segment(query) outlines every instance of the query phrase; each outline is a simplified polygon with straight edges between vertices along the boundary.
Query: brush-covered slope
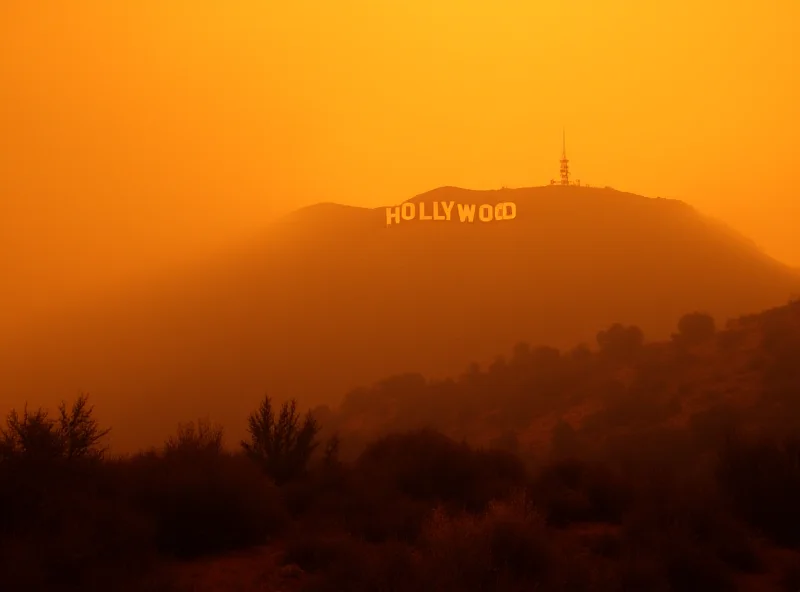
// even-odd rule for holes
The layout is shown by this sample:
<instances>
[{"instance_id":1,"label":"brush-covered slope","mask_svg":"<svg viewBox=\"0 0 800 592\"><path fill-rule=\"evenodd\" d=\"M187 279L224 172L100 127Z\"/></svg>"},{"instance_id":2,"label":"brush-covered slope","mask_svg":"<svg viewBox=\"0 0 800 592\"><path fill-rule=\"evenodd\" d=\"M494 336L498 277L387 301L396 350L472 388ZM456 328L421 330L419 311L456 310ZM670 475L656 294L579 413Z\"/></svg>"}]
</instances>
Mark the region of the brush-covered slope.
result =
<instances>
[{"instance_id":1,"label":"brush-covered slope","mask_svg":"<svg viewBox=\"0 0 800 592\"><path fill-rule=\"evenodd\" d=\"M557 349L520 343L483 369L472 366L453 378L430 381L420 374L410 373L388 377L368 387L351 390L339 405L314 410L326 434L341 434L346 455L360 452L360 447L380 435L432 427L456 439L491 447L507 448L540 458L560 447L583 456L605 449L617 458L626 456L624 449L607 449L636 440L636 450L626 451L642 455L641 445L656 444L659 437L688 430L701 446L717 445L727 428L778 438L797 432L800 417L800 300L791 304L731 320L715 332L674 333L670 340L625 347ZM663 449L652 456L678 456L682 451Z\"/></svg>"},{"instance_id":2,"label":"brush-covered slope","mask_svg":"<svg viewBox=\"0 0 800 592\"><path fill-rule=\"evenodd\" d=\"M0 399L8 405L43 404L87 390L116 427L115 446L155 444L180 421L207 414L234 429L266 390L278 398L297 396L304 404L338 400L347 389L399 372L418 371L434 377L460 372L468 360L483 362L521 340L563 347L594 339L596 331L616 321L638 324L650 338L667 337L682 313L703 309L721 319L783 303L798 286L796 273L761 253L750 242L678 201L645 198L608 189L549 187L493 191L441 188L413 198L415 202L517 203L517 219L499 222L412 221L386 227L385 209L370 210L322 203L296 212L271 228L261 244L181 278L174 278L124 302L110 302L89 313L3 346Z\"/></svg>"}]
</instances>

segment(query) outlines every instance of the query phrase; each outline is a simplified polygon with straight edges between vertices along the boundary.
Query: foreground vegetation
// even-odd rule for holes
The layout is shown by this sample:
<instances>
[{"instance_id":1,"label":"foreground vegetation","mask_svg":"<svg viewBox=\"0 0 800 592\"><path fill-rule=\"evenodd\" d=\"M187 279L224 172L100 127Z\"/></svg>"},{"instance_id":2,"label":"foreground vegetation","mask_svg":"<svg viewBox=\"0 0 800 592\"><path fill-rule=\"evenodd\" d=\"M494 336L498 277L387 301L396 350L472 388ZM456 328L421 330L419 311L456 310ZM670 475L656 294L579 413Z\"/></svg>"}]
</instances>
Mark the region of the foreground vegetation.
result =
<instances>
[{"instance_id":1,"label":"foreground vegetation","mask_svg":"<svg viewBox=\"0 0 800 592\"><path fill-rule=\"evenodd\" d=\"M597 590L797 590L800 586L800 363L800 305L795 304L737 321L718 332L712 318L699 313L683 316L671 343L647 344L637 327L614 326L598 334L596 352L584 346L568 352L519 345L510 360L500 359L486 371L473 368L457 380L434 383L405 375L348 395L339 409L320 408L302 416L292 401L277 407L268 396L248 419L248 438L239 445L226 447L222 427L203 420L182 425L163 446L130 457L112 457L101 448L107 430L97 424L85 396L50 417L44 410L12 412L0 434L0 590L185 590L181 565L199 565L242 549L263 549L263 568L273 583L249 589L333 591L418 590L454 591Z\"/></svg>"}]
</instances>

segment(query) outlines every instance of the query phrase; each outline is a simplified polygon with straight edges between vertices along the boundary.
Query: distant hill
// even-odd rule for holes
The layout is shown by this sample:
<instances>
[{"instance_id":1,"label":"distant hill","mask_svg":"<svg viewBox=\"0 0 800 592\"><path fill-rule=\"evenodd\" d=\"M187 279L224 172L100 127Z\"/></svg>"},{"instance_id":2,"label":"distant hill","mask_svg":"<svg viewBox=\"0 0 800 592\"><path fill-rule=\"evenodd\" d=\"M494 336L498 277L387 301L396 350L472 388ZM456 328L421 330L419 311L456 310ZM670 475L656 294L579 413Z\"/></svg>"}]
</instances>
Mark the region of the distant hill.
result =
<instances>
[{"instance_id":1,"label":"distant hill","mask_svg":"<svg viewBox=\"0 0 800 592\"><path fill-rule=\"evenodd\" d=\"M647 343L619 356L601 349L570 348L560 353L552 348L521 343L496 358L487 368L469 368L451 379L432 381L415 372L387 377L370 386L350 391L339 406L319 407L314 411L326 435L336 433L342 437L344 455L357 455L363 445L384 434L426 428L438 429L458 441L464 440L476 445L504 448L541 458L563 443L564 432L585 455L633 438L640 447L653 438L688 428L704 445L713 444L727 427L777 438L796 432L800 415L800 368L796 363L800 339L800 302L733 319L692 344L676 339Z\"/></svg>"},{"instance_id":2,"label":"distant hill","mask_svg":"<svg viewBox=\"0 0 800 592\"><path fill-rule=\"evenodd\" d=\"M412 198L413 202L516 203L517 218L500 222L412 221L386 227L385 210L322 204L299 210L268 229L262 242L197 271L142 290L143 294L49 328L46 335L32 335L0 345L0 401L10 406L26 401L43 406L88 390L115 428L115 445L125 447L156 443L180 421L207 414L231 427L238 425L265 391L279 398L295 396L305 403L335 402L350 388L409 370L435 377L459 373L470 360L485 363L520 340L562 347L593 340L597 331L617 321L639 325L649 339L667 338L682 313L704 309L720 320L784 303L800 284L796 273L756 249L751 242L679 201L647 198L610 189L550 187L477 191L445 187Z\"/></svg>"}]
</instances>

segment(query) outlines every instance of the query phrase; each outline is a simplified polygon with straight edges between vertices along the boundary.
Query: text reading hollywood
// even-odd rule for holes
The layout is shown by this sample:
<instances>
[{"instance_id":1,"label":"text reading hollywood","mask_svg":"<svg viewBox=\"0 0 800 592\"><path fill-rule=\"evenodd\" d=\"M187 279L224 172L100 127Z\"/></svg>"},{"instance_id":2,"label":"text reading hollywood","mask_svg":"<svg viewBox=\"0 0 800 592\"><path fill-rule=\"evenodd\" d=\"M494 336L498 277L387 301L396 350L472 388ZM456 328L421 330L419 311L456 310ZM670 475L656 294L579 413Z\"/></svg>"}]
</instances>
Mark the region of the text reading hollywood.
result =
<instances>
[{"instance_id":1,"label":"text reading hollywood","mask_svg":"<svg viewBox=\"0 0 800 592\"><path fill-rule=\"evenodd\" d=\"M407 202L400 206L386 207L386 226L402 221L421 220L446 221L475 222L477 210L477 220L484 222L512 220L516 217L516 205L512 202L502 202L494 205L486 204L479 206L475 204L456 204L452 201L449 202L433 202L432 204ZM457 212L457 217L453 215Z\"/></svg>"}]
</instances>

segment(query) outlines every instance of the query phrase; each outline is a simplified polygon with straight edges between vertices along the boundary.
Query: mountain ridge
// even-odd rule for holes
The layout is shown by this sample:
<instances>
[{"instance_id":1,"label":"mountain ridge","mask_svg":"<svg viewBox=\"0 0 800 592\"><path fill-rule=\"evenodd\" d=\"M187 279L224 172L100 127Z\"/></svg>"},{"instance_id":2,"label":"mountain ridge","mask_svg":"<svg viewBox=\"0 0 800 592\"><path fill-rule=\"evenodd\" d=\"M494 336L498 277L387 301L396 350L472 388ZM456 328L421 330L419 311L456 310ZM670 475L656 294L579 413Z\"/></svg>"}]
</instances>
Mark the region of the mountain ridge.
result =
<instances>
[{"instance_id":1,"label":"mountain ridge","mask_svg":"<svg viewBox=\"0 0 800 592\"><path fill-rule=\"evenodd\" d=\"M690 310L706 310L721 320L783 304L800 283L796 273L724 230L683 202L637 196L609 189L554 187L483 191L444 187L414 197L451 199L460 203L513 194L518 211L516 220L486 224L405 222L387 227L383 208L360 208L329 203L303 208L272 226L264 240L185 276L177 276L150 287L145 296L116 301L48 328L48 332L0 347L0 401L52 404L50 399L70 398L80 390L116 403L119 445L125 448L169 434L189 408L232 425L267 390L278 398L297 397L303 404L333 402L351 389L400 372L420 372L435 378L459 373L469 361L485 363L520 340L562 348L593 340L596 332L616 322L640 325L649 339L667 338L679 317ZM159 414L150 412L158 400Z\"/></svg>"}]
</instances>

